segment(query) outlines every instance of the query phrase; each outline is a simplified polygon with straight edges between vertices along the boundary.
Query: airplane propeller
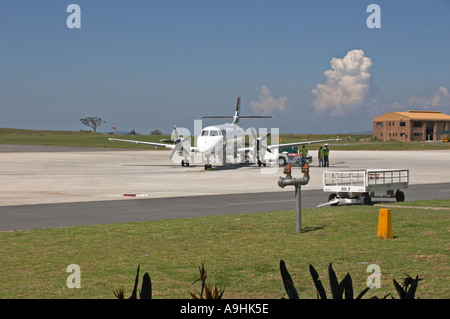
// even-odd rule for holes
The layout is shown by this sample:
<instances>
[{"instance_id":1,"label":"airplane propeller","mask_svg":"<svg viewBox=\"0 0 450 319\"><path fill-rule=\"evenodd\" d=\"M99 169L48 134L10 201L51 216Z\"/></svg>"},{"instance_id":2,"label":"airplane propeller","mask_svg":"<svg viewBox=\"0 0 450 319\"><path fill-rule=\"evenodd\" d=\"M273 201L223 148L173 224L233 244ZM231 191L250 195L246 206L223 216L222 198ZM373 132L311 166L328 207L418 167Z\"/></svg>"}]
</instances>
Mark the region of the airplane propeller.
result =
<instances>
[{"instance_id":1,"label":"airplane propeller","mask_svg":"<svg viewBox=\"0 0 450 319\"><path fill-rule=\"evenodd\" d=\"M253 152L259 161L260 159L265 157L265 153L267 152L271 153L271 151L267 146L267 138L272 134L270 133L269 133L261 137L257 137L255 128L251 128L251 130L253 138L253 143L252 141L253 147Z\"/></svg>"},{"instance_id":2,"label":"airplane propeller","mask_svg":"<svg viewBox=\"0 0 450 319\"><path fill-rule=\"evenodd\" d=\"M179 139L175 141L175 146L172 150L170 157L171 158L172 158L174 154L178 151L178 152L182 152L183 156L190 156L190 144L191 136L187 136L182 139L179 138Z\"/></svg>"},{"instance_id":3,"label":"airplane propeller","mask_svg":"<svg viewBox=\"0 0 450 319\"><path fill-rule=\"evenodd\" d=\"M174 125L174 127L175 139L160 139L160 142L173 143L177 143L182 140L180 139L176 125Z\"/></svg>"},{"instance_id":4,"label":"airplane propeller","mask_svg":"<svg viewBox=\"0 0 450 319\"><path fill-rule=\"evenodd\" d=\"M170 156L171 160L177 151L180 156L183 156L186 160L190 155L190 149L191 147L190 143L191 139L191 135L181 138L178 133L178 131L175 125L174 126L175 140L172 142L176 144L175 145L171 152ZM181 162L184 163L184 161Z\"/></svg>"}]
</instances>

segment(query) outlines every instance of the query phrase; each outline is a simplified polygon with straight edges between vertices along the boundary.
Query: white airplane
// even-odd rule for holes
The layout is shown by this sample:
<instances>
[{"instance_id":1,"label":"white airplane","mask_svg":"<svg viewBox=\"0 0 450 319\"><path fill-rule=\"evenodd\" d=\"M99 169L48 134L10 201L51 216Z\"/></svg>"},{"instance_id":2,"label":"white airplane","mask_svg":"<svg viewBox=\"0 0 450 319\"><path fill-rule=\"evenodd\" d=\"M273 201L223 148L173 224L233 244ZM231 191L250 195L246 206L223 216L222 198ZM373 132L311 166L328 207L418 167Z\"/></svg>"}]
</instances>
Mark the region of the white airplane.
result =
<instances>
[{"instance_id":1,"label":"white airplane","mask_svg":"<svg viewBox=\"0 0 450 319\"><path fill-rule=\"evenodd\" d=\"M249 163L257 163L259 166L266 165L268 152L277 154L279 148L309 144L337 141L341 139L330 139L298 142L283 144L277 144L267 145L267 139L272 133L265 134L261 137L257 137L255 129L252 127L245 131L239 124L240 118L273 118L270 116L239 116L241 99L238 96L236 110L234 116L210 116L201 118L233 118L232 123L222 124L204 127L197 138L196 146L191 147L191 135L180 137L175 125L172 136L176 137L172 144L140 141L109 138L110 141L116 141L147 145L172 149L170 156L171 160L176 153L183 158L181 161L181 166L189 166L190 160L191 152L200 153L205 157L205 169L212 168L210 157L214 156L224 165L237 162L242 164ZM254 138L250 147L244 147L245 139L251 136ZM231 155L232 160L226 158ZM275 155L277 160L279 158Z\"/></svg>"}]
</instances>

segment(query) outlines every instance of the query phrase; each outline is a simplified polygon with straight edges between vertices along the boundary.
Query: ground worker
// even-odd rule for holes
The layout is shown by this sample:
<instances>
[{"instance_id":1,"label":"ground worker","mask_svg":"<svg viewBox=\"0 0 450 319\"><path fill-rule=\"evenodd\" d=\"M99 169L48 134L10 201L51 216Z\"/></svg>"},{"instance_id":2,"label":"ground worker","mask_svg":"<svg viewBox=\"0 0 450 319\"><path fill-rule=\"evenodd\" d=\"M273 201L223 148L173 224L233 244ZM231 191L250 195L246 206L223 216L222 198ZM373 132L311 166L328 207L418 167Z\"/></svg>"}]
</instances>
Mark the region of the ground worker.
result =
<instances>
[{"instance_id":1,"label":"ground worker","mask_svg":"<svg viewBox=\"0 0 450 319\"><path fill-rule=\"evenodd\" d=\"M320 147L318 152L319 166L320 167L324 166L324 151L322 147Z\"/></svg>"},{"instance_id":2,"label":"ground worker","mask_svg":"<svg viewBox=\"0 0 450 319\"><path fill-rule=\"evenodd\" d=\"M303 167L306 163L306 159L308 152L308 151L305 146L306 145L303 145L300 154L301 152L301 162Z\"/></svg>"},{"instance_id":3,"label":"ground worker","mask_svg":"<svg viewBox=\"0 0 450 319\"><path fill-rule=\"evenodd\" d=\"M325 144L324 153L324 164L323 166L325 167L329 167L329 151L328 144Z\"/></svg>"}]
</instances>

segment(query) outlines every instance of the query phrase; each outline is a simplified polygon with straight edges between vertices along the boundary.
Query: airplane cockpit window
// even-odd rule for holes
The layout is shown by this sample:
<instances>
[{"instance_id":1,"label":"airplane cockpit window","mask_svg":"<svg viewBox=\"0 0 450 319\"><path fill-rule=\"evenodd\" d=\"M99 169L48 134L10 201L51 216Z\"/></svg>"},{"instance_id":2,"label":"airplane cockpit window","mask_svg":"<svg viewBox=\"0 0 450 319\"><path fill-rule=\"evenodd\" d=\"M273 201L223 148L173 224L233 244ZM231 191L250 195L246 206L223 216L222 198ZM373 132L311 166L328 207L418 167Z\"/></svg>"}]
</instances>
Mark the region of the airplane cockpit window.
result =
<instances>
[{"instance_id":1,"label":"airplane cockpit window","mask_svg":"<svg viewBox=\"0 0 450 319\"><path fill-rule=\"evenodd\" d=\"M201 136L218 136L222 135L222 132L217 130L203 130L201 134Z\"/></svg>"}]
</instances>

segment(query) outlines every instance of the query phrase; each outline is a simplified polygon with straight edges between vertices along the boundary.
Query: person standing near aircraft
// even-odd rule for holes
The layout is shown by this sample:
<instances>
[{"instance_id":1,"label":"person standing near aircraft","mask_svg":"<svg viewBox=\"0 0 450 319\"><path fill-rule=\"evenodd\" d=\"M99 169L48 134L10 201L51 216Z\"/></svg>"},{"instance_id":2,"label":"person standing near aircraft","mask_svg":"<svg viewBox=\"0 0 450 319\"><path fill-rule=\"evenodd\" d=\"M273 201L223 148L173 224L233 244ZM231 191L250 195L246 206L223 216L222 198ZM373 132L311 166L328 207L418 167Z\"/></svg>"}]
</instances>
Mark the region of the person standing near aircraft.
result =
<instances>
[{"instance_id":1,"label":"person standing near aircraft","mask_svg":"<svg viewBox=\"0 0 450 319\"><path fill-rule=\"evenodd\" d=\"M303 145L300 154L301 152L301 159L302 167L305 166L306 162L307 159L306 159L308 152L308 151L305 146L306 145Z\"/></svg>"},{"instance_id":2,"label":"person standing near aircraft","mask_svg":"<svg viewBox=\"0 0 450 319\"><path fill-rule=\"evenodd\" d=\"M318 153L319 167L325 166L324 165L324 151L322 147L320 147Z\"/></svg>"},{"instance_id":3,"label":"person standing near aircraft","mask_svg":"<svg viewBox=\"0 0 450 319\"><path fill-rule=\"evenodd\" d=\"M328 144L325 144L324 153L324 167L329 167L329 151Z\"/></svg>"}]
</instances>

